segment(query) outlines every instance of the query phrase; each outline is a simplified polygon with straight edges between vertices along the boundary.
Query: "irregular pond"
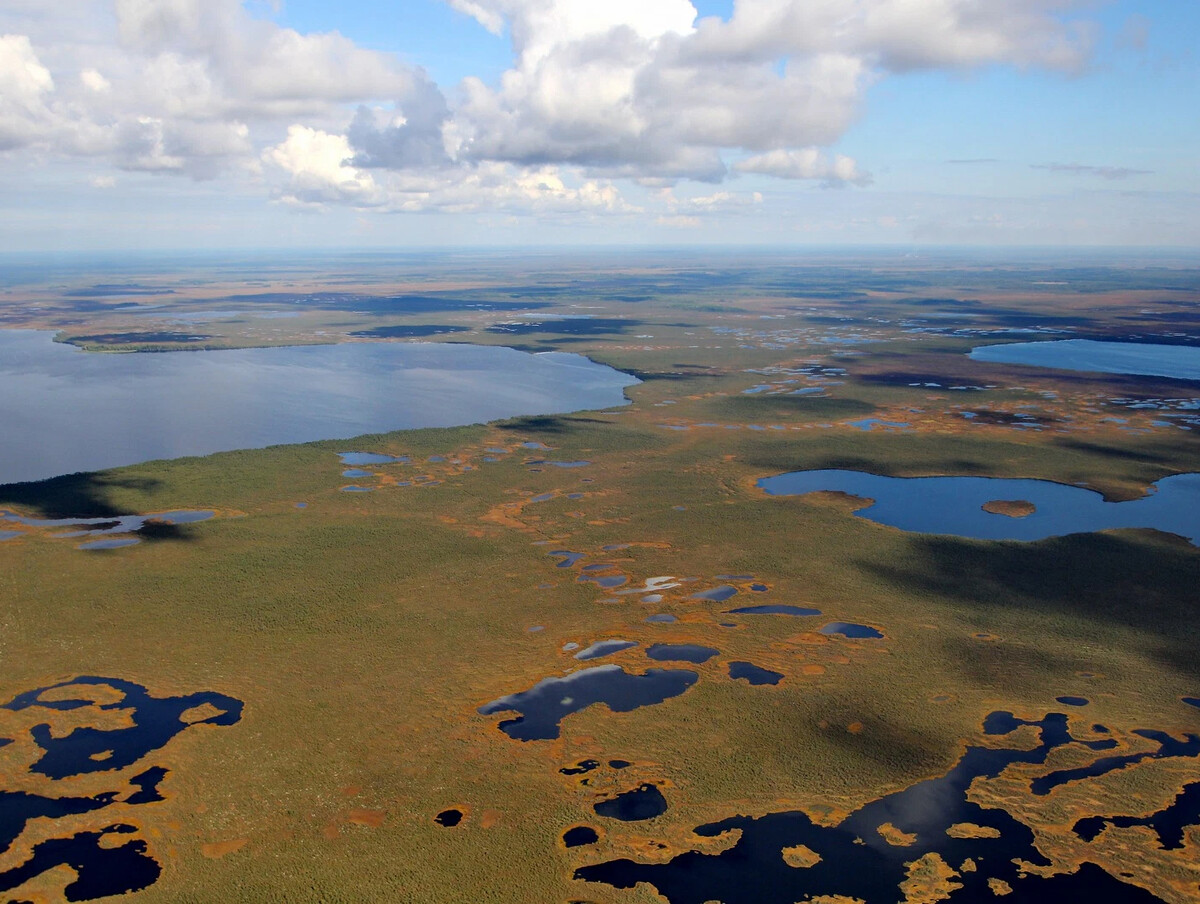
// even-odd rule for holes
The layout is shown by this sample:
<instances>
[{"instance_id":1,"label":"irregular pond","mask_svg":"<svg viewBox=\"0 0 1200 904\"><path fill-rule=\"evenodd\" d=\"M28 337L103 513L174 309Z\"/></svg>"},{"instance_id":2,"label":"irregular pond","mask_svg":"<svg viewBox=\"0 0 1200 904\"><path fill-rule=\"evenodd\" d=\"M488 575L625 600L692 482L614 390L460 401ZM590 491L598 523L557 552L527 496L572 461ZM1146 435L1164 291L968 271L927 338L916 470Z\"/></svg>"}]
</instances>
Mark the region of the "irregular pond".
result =
<instances>
[{"instance_id":1,"label":"irregular pond","mask_svg":"<svg viewBox=\"0 0 1200 904\"><path fill-rule=\"evenodd\" d=\"M658 787L652 784L644 784L639 787L623 793L612 799L596 803L593 808L598 816L629 822L649 820L664 813L668 810L668 803Z\"/></svg>"},{"instance_id":2,"label":"irregular pond","mask_svg":"<svg viewBox=\"0 0 1200 904\"><path fill-rule=\"evenodd\" d=\"M30 767L30 771L58 779L84 774L118 770L133 764L152 751L160 749L178 734L193 725L202 724L225 726L236 724L240 720L243 706L241 701L218 693L204 692L184 696L160 698L151 696L145 688L134 683L112 678L82 676L61 683L22 693L0 707L12 711L33 710L70 711L93 707L101 711L128 711L132 724L127 727L107 730L81 726L63 737L54 736L49 724L34 725L30 736L45 753ZM116 702L100 704L87 693L90 687L120 694ZM59 699L60 694L44 700L45 695L66 688L77 688L80 694L76 698ZM184 719L185 714L200 707L212 710L203 719Z\"/></svg>"},{"instance_id":3,"label":"irregular pond","mask_svg":"<svg viewBox=\"0 0 1200 904\"><path fill-rule=\"evenodd\" d=\"M693 644L676 644L662 643L653 645L647 648L646 654L649 658L659 661L678 661L701 664L719 654L719 650L705 646Z\"/></svg>"},{"instance_id":4,"label":"irregular pond","mask_svg":"<svg viewBox=\"0 0 1200 904\"><path fill-rule=\"evenodd\" d=\"M1044 480L973 477L941 477L897 478L850 470L813 470L788 473L759 480L757 485L770 495L787 496L823 491L840 492L874 502L855 512L855 516L908 531L951 535L973 539L1033 541L1075 533L1124 528L1152 528L1182 536L1200 546L1200 473L1176 474L1157 481L1145 498L1124 502L1108 502L1094 491ZM1036 512L1017 520L982 510L983 505L996 499L1022 499L1034 503Z\"/></svg>"},{"instance_id":5,"label":"irregular pond","mask_svg":"<svg viewBox=\"0 0 1200 904\"><path fill-rule=\"evenodd\" d=\"M985 808L967 798L973 780L994 778L1012 764L1044 764L1054 749L1072 744L1095 751L1115 747L1115 741L1078 741L1069 734L1066 715L1054 713L1039 721L1025 721L1004 712L991 714L983 725L986 734L1005 737L1028 725L1037 731L1041 743L1033 749L969 746L951 772L868 803L835 825L820 825L800 810L757 817L737 816L695 828L695 836L712 839L736 830L741 832L735 843L719 853L686 852L665 863L643 863L624 858L577 869L574 878L626 889L644 881L672 904L786 904L828 896L872 902L897 902L906 897L899 887L908 878L908 864L934 853L955 866L971 859L975 869L955 874L950 901L994 901L989 879L1010 884L1015 901L1051 904L1061 901L1120 901L1124 904L1159 902L1156 896L1123 882L1089 862L1076 872L1044 878L1021 869L1018 860L1041 866L1053 866L1034 844L1034 832L1004 810ZM911 844L893 847L880 831L911 836ZM954 830L966 824L972 831ZM797 856L795 867L787 858Z\"/></svg>"},{"instance_id":6,"label":"irregular pond","mask_svg":"<svg viewBox=\"0 0 1200 904\"><path fill-rule=\"evenodd\" d=\"M147 842L140 839L117 843L121 835L138 831L131 825L115 824L96 832L80 832L71 837L50 839L34 845L31 857L20 865L0 874L0 892L7 892L54 868L67 865L75 872L75 878L64 887L66 901L87 901L139 891L154 884L162 873L161 865L147 853Z\"/></svg>"},{"instance_id":7,"label":"irregular pond","mask_svg":"<svg viewBox=\"0 0 1200 904\"><path fill-rule=\"evenodd\" d=\"M361 452L344 452L338 454L343 464L356 466L367 465L397 463L408 463L411 459L407 456L396 457L382 454Z\"/></svg>"},{"instance_id":8,"label":"irregular pond","mask_svg":"<svg viewBox=\"0 0 1200 904\"><path fill-rule=\"evenodd\" d=\"M32 821L38 820L39 839L24 861L0 873L0 892L6 892L50 870L67 866L76 874L64 891L69 901L92 900L137 891L154 883L162 872L159 862L149 854L147 840L121 838L139 831L130 825L114 824L97 831L78 831L79 825L69 818L118 805L124 815L132 807L165 800L159 788L169 771L159 765L146 768L132 778L122 779L120 771L163 748L178 734L197 724L232 725L240 720L243 704L234 698L207 692L175 697L154 697L142 686L118 679L85 676L20 694L0 708L28 712L35 717L28 735L43 753L28 770L54 780L54 797L7 789L3 786L17 776L0 777L0 852L11 848ZM117 786L92 796L77 796L76 776L95 775L88 786L95 790L98 781ZM71 713L74 729L63 735L52 730L55 713ZM113 724L112 712L123 716L115 728L99 727ZM51 821L67 819L61 828ZM47 831L58 835L45 840ZM12 742L0 739L0 747Z\"/></svg>"},{"instance_id":9,"label":"irregular pond","mask_svg":"<svg viewBox=\"0 0 1200 904\"><path fill-rule=\"evenodd\" d=\"M650 669L643 675L629 674L618 665L601 665L561 677L546 678L529 690L500 698L479 708L478 712L483 715L512 711L520 713L519 717L501 722L498 727L512 738L523 741L557 739L560 735L560 725L563 718L597 703L604 703L614 712L628 712L645 706L654 705L680 695L697 682L698 674L687 670Z\"/></svg>"},{"instance_id":10,"label":"irregular pond","mask_svg":"<svg viewBox=\"0 0 1200 904\"><path fill-rule=\"evenodd\" d=\"M198 523L215 517L215 511L172 511L142 515L118 515L96 518L41 519L21 516L7 510L0 510L0 520L38 529L79 528L78 530L52 535L57 539L69 539L83 537L135 533L152 523L171 525L181 525ZM13 532L13 536L20 536L18 532Z\"/></svg>"},{"instance_id":11,"label":"irregular pond","mask_svg":"<svg viewBox=\"0 0 1200 904\"><path fill-rule=\"evenodd\" d=\"M628 649L638 646L638 642L618 640L606 640L594 643L585 649L575 654L574 659L582 661L586 661L601 658Z\"/></svg>"},{"instance_id":12,"label":"irregular pond","mask_svg":"<svg viewBox=\"0 0 1200 904\"><path fill-rule=\"evenodd\" d=\"M1118 816L1114 817L1088 817L1077 821L1073 827L1074 833L1090 843L1108 826L1123 828L1144 827L1152 829L1158 837L1159 845L1166 850L1175 850L1183 847L1185 831L1188 827L1200 823L1200 782L1188 784L1167 808L1147 817Z\"/></svg>"},{"instance_id":13,"label":"irregular pond","mask_svg":"<svg viewBox=\"0 0 1200 904\"><path fill-rule=\"evenodd\" d=\"M421 343L349 344L144 354L98 354L55 342L51 331L0 331L0 423L22 427L0 432L0 485L159 459L423 427L463 425L522 415L548 414L625 405L623 390L637 379L571 353L530 354L500 347Z\"/></svg>"},{"instance_id":14,"label":"irregular pond","mask_svg":"<svg viewBox=\"0 0 1200 904\"><path fill-rule=\"evenodd\" d=\"M738 593L737 588L728 585L724 585L694 594L689 598L693 599L722 602L727 600Z\"/></svg>"},{"instance_id":15,"label":"irregular pond","mask_svg":"<svg viewBox=\"0 0 1200 904\"><path fill-rule=\"evenodd\" d=\"M826 635L839 635L854 639L880 639L885 636L877 629L864 625L839 622L833 622L822 627L818 633Z\"/></svg>"},{"instance_id":16,"label":"irregular pond","mask_svg":"<svg viewBox=\"0 0 1200 904\"><path fill-rule=\"evenodd\" d=\"M744 607L732 610L728 610L726 614L778 615L801 617L818 616L822 614L821 610L794 606L790 605L772 604Z\"/></svg>"},{"instance_id":17,"label":"irregular pond","mask_svg":"<svg viewBox=\"0 0 1200 904\"><path fill-rule=\"evenodd\" d=\"M448 809L438 813L435 817L435 822L444 827L454 827L460 824L465 815L459 809Z\"/></svg>"},{"instance_id":18,"label":"irregular pond","mask_svg":"<svg viewBox=\"0 0 1200 904\"><path fill-rule=\"evenodd\" d=\"M784 678L783 674L757 666L750 662L729 662L729 674L731 679L738 680L744 680L754 686L769 685L775 686Z\"/></svg>"},{"instance_id":19,"label":"irregular pond","mask_svg":"<svg viewBox=\"0 0 1200 904\"><path fill-rule=\"evenodd\" d=\"M1076 371L1164 377L1183 380L1200 381L1200 348L1190 346L1071 339L1053 341L1012 343L976 347L970 354L971 359L992 363L1025 365Z\"/></svg>"}]
</instances>

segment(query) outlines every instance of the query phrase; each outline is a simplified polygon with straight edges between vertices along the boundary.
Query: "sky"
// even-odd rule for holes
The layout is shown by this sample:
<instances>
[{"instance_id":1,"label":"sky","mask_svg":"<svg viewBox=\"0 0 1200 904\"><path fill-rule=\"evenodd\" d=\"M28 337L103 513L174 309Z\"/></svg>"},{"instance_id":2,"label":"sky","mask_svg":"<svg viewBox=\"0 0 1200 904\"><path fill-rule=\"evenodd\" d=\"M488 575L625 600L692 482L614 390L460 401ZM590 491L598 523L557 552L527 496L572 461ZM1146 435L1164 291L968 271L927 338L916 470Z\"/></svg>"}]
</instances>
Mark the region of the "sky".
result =
<instances>
[{"instance_id":1,"label":"sky","mask_svg":"<svg viewBox=\"0 0 1200 904\"><path fill-rule=\"evenodd\" d=\"M7 251L603 245L753 245L1200 246L1199 3L1181 0L337 0L0 0L0 247Z\"/></svg>"}]
</instances>

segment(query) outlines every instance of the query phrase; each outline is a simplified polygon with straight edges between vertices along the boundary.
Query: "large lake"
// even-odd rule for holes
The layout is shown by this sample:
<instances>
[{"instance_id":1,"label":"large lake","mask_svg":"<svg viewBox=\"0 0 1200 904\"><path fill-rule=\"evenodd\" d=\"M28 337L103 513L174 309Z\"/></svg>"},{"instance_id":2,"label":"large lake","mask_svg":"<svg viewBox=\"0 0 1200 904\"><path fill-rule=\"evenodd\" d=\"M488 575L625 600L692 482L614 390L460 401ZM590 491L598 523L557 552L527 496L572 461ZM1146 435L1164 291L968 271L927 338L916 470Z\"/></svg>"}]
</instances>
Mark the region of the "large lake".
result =
<instances>
[{"instance_id":1,"label":"large lake","mask_svg":"<svg viewBox=\"0 0 1200 904\"><path fill-rule=\"evenodd\" d=\"M577 355L561 353L530 354L507 348L449 344L383 343L160 353L113 354L89 353L54 341L51 331L0 330L0 485L153 460L417 428L465 425L509 417L604 408L626 404L623 390L638 380Z\"/></svg>"},{"instance_id":2,"label":"large lake","mask_svg":"<svg viewBox=\"0 0 1200 904\"><path fill-rule=\"evenodd\" d=\"M1077 371L1165 377L1184 380L1200 381L1200 347L1072 339L1068 340L1003 344L977 347L970 354L971 359L994 363L1028 365Z\"/></svg>"},{"instance_id":3,"label":"large lake","mask_svg":"<svg viewBox=\"0 0 1200 904\"><path fill-rule=\"evenodd\" d=\"M860 517L907 531L960 536L974 539L1032 541L1076 533L1123 528L1152 528L1179 535L1200 546L1200 474L1177 474L1156 482L1146 497L1126 502L1107 502L1100 494L1084 488L1035 479L1004 479L977 477L941 477L899 478L846 470L810 470L783 474L758 481L758 486L770 495L787 496L823 491L838 492L875 501L854 513ZM985 511L982 506L999 501L1032 503L1037 510L1023 518Z\"/></svg>"}]
</instances>

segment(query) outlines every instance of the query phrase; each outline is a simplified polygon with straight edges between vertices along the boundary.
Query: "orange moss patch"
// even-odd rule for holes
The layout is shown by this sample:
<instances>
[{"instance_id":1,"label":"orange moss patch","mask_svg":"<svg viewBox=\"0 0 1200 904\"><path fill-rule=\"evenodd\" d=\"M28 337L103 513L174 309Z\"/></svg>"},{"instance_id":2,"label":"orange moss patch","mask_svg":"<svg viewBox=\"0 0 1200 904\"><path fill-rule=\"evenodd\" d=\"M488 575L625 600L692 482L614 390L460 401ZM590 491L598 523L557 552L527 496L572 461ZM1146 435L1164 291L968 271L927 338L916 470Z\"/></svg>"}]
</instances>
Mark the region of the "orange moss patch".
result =
<instances>
[{"instance_id":1,"label":"orange moss patch","mask_svg":"<svg viewBox=\"0 0 1200 904\"><path fill-rule=\"evenodd\" d=\"M1035 513L1037 509L1033 503L1023 500L992 500L982 505L982 510L988 513L1006 516L1012 518L1025 518Z\"/></svg>"},{"instance_id":2,"label":"orange moss patch","mask_svg":"<svg viewBox=\"0 0 1200 904\"><path fill-rule=\"evenodd\" d=\"M201 852L203 856L209 859L219 859L236 852L240 850L248 844L249 838L240 838L221 842L208 843L201 846Z\"/></svg>"},{"instance_id":3,"label":"orange moss patch","mask_svg":"<svg viewBox=\"0 0 1200 904\"><path fill-rule=\"evenodd\" d=\"M820 862L822 858L818 853L803 845L783 848L782 855L784 860L791 868L804 869L811 868Z\"/></svg>"},{"instance_id":4,"label":"orange moss patch","mask_svg":"<svg viewBox=\"0 0 1200 904\"><path fill-rule=\"evenodd\" d=\"M961 875L952 868L936 853L932 852L907 865L908 878L899 886L905 895L905 904L930 904L947 899L956 890L962 887L962 883L951 881Z\"/></svg>"},{"instance_id":5,"label":"orange moss patch","mask_svg":"<svg viewBox=\"0 0 1200 904\"><path fill-rule=\"evenodd\" d=\"M824 666L815 664L809 664L804 666L800 669L802 674L810 676L817 676L825 674L826 670Z\"/></svg>"},{"instance_id":6,"label":"orange moss patch","mask_svg":"<svg viewBox=\"0 0 1200 904\"><path fill-rule=\"evenodd\" d=\"M378 828L383 824L386 818L386 813L382 811L366 809L354 809L349 812L347 816L347 821L352 824L372 828Z\"/></svg>"},{"instance_id":7,"label":"orange moss patch","mask_svg":"<svg viewBox=\"0 0 1200 904\"><path fill-rule=\"evenodd\" d=\"M205 703L198 706L190 708L181 713L179 719L186 724L195 724L221 715L222 711L209 703Z\"/></svg>"},{"instance_id":8,"label":"orange moss patch","mask_svg":"<svg viewBox=\"0 0 1200 904\"><path fill-rule=\"evenodd\" d=\"M906 847L910 846L916 842L918 837L916 834L903 832L891 823L884 823L878 827L877 832L889 845L896 847Z\"/></svg>"},{"instance_id":9,"label":"orange moss patch","mask_svg":"<svg viewBox=\"0 0 1200 904\"><path fill-rule=\"evenodd\" d=\"M847 731L852 734L861 734L864 729L864 723L857 721L850 723L847 727Z\"/></svg>"},{"instance_id":10,"label":"orange moss patch","mask_svg":"<svg viewBox=\"0 0 1200 904\"><path fill-rule=\"evenodd\" d=\"M1001 832L995 828L982 826L970 823L958 823L950 827L946 832L947 836L957 839L978 839L1001 838Z\"/></svg>"},{"instance_id":11,"label":"orange moss patch","mask_svg":"<svg viewBox=\"0 0 1200 904\"><path fill-rule=\"evenodd\" d=\"M500 810L488 809L482 812L480 820L480 824L483 829L490 829L496 827L502 822L503 815Z\"/></svg>"}]
</instances>

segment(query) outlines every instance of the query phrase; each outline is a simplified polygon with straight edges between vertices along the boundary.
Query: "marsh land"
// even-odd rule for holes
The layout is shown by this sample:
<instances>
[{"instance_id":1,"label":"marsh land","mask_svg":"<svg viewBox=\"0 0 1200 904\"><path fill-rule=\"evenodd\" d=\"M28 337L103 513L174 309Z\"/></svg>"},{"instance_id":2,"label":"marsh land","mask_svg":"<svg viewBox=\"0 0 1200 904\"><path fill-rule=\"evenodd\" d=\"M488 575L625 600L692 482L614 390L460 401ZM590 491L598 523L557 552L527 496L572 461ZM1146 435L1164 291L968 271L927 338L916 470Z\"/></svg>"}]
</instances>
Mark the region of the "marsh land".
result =
<instances>
[{"instance_id":1,"label":"marsh land","mask_svg":"<svg viewBox=\"0 0 1200 904\"><path fill-rule=\"evenodd\" d=\"M300 259L33 261L6 268L0 291L0 373L5 385L0 538L0 900L271 901L702 903L1061 901L1193 902L1200 899L1200 497L1200 383L1189 369L1200 346L1200 260L1133 254L757 253L347 255ZM128 427L112 414L151 397Z\"/></svg>"}]
</instances>

